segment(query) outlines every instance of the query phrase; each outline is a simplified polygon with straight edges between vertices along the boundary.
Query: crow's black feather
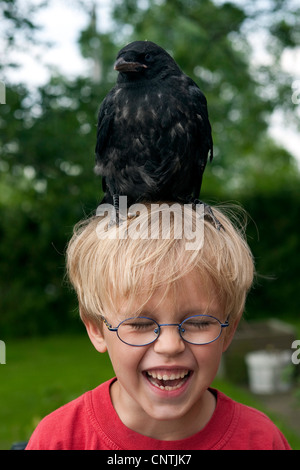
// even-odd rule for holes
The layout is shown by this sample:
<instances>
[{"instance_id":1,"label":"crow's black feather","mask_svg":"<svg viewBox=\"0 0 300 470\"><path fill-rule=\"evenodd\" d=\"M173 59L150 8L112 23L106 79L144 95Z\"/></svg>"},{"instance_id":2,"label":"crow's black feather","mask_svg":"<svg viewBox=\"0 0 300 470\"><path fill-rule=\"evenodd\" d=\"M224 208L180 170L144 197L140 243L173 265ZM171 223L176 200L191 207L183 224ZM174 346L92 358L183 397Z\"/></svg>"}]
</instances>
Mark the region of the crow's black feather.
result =
<instances>
[{"instance_id":1,"label":"crow's black feather","mask_svg":"<svg viewBox=\"0 0 300 470\"><path fill-rule=\"evenodd\" d=\"M116 85L107 95L99 109L96 150L96 172L102 176L105 193L104 202L112 202L113 196L127 195L129 204L143 200L152 201L156 200L185 201L192 196L198 199L201 186L203 173L208 159L213 157L213 145L206 98L193 80L183 73L171 56L164 49L149 41L136 41L123 48L119 53L114 67L119 73Z\"/></svg>"}]
</instances>

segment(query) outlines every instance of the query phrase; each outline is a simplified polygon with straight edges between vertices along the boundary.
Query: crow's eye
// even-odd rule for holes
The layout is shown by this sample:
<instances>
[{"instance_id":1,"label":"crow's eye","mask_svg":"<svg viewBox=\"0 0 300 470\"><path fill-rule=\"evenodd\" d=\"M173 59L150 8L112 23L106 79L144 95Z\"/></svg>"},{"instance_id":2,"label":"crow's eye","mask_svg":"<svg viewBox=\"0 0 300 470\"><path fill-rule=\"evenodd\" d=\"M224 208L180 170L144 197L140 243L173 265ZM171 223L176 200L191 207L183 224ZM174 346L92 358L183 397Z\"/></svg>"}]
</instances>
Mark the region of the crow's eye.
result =
<instances>
[{"instance_id":1,"label":"crow's eye","mask_svg":"<svg viewBox=\"0 0 300 470\"><path fill-rule=\"evenodd\" d=\"M145 61L150 62L153 60L153 57L151 53L147 53L145 56Z\"/></svg>"}]
</instances>

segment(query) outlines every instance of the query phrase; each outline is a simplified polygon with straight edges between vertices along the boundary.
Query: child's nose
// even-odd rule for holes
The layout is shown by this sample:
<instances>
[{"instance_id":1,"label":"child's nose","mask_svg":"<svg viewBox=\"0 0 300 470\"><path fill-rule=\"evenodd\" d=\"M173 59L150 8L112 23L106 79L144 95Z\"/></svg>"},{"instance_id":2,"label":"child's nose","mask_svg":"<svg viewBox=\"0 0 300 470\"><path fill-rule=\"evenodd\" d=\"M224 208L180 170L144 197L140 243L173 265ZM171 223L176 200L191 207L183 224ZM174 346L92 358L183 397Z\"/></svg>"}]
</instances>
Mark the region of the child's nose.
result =
<instances>
[{"instance_id":1,"label":"child's nose","mask_svg":"<svg viewBox=\"0 0 300 470\"><path fill-rule=\"evenodd\" d=\"M178 326L172 325L166 325L161 327L160 334L158 338L154 343L154 351L160 354L170 355L176 355L182 353L185 349L185 343L179 334Z\"/></svg>"}]
</instances>

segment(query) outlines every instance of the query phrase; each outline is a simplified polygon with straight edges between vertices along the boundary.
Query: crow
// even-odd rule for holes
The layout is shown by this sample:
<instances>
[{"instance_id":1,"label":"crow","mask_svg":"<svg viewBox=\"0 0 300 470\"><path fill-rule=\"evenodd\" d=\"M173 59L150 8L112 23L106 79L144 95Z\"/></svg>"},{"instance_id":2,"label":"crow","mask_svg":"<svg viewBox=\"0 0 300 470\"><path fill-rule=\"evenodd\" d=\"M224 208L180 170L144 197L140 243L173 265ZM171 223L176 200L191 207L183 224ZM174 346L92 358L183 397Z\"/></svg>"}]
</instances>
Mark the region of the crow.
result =
<instances>
[{"instance_id":1,"label":"crow","mask_svg":"<svg viewBox=\"0 0 300 470\"><path fill-rule=\"evenodd\" d=\"M113 68L119 72L116 84L107 95L101 104L98 116L95 172L102 176L102 183L105 194L102 203L113 203L118 211L118 197L126 194L129 205L143 201L169 201L188 202L199 198L203 175L208 159L213 159L213 142L207 107L207 100L195 82L182 71L172 57L161 47L151 41L136 41L127 45L119 51Z\"/></svg>"}]
</instances>

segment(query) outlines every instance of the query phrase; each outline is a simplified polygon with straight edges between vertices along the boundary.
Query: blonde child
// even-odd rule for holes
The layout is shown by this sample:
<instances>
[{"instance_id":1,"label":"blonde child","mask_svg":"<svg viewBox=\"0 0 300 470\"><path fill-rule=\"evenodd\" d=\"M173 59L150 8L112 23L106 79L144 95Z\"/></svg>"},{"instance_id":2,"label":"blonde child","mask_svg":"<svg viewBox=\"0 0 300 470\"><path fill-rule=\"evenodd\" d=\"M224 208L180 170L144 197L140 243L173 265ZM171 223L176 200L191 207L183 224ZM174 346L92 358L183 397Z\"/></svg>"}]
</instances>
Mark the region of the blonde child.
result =
<instances>
[{"instance_id":1,"label":"blonde child","mask_svg":"<svg viewBox=\"0 0 300 470\"><path fill-rule=\"evenodd\" d=\"M211 387L223 353L229 346L244 310L246 296L252 284L254 271L253 258L242 233L218 208L213 208L214 214L223 226L219 230L208 217L202 217L193 208L176 204L140 205L134 217L130 217L118 227L107 227L106 217L94 217L77 226L67 252L68 273L78 297L80 314L92 343L100 354L108 351L115 373L115 377L45 417L31 436L27 449L152 450L235 449L290 449L286 439L273 423L261 412L238 403Z\"/></svg>"}]
</instances>

